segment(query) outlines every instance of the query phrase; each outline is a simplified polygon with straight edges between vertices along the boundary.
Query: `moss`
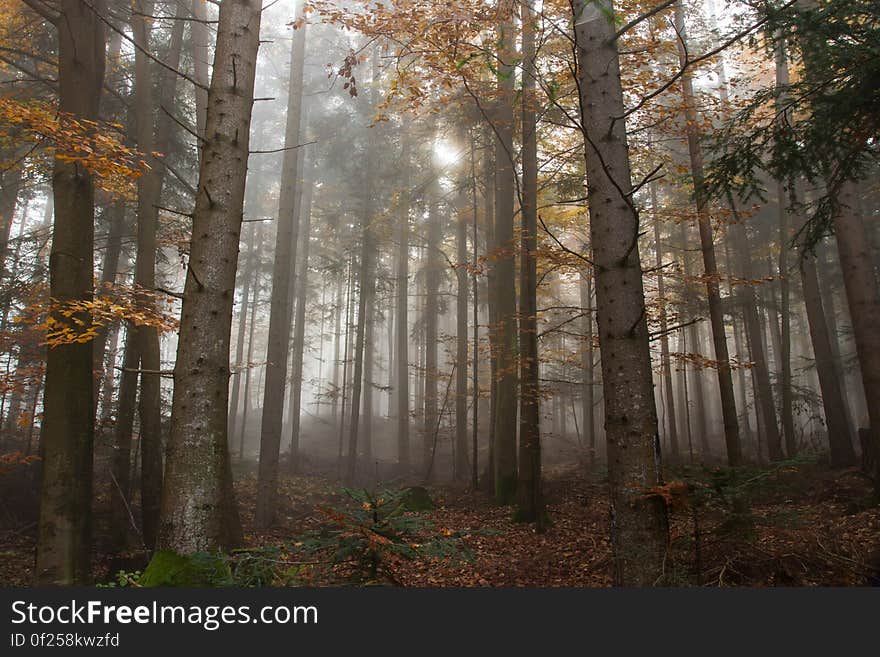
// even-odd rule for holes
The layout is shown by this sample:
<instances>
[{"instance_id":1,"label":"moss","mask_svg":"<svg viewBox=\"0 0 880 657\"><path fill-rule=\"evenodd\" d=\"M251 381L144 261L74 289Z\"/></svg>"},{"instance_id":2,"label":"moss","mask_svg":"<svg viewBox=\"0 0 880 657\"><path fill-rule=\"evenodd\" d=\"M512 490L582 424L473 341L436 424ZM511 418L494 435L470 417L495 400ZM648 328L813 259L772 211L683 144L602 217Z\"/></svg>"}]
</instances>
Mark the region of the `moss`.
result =
<instances>
[{"instance_id":1,"label":"moss","mask_svg":"<svg viewBox=\"0 0 880 657\"><path fill-rule=\"evenodd\" d=\"M212 587L230 585L232 581L231 572L228 565L221 555L202 552L189 555L183 555L167 550L156 551L138 583L146 587Z\"/></svg>"},{"instance_id":2,"label":"moss","mask_svg":"<svg viewBox=\"0 0 880 657\"><path fill-rule=\"evenodd\" d=\"M418 486L415 486L405 489L401 498L401 502L407 511L415 512L433 510L435 505L428 492L424 487Z\"/></svg>"}]
</instances>

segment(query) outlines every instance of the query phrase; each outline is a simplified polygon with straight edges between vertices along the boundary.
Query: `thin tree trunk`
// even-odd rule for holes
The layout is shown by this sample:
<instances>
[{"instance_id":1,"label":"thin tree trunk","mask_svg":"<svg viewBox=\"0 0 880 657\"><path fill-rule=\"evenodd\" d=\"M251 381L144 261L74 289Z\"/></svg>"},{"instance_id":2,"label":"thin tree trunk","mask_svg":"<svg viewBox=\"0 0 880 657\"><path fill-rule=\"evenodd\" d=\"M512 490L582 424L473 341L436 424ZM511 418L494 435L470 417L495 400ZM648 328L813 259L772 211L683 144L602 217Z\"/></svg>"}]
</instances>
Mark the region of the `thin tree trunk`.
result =
<instances>
[{"instance_id":1,"label":"thin tree trunk","mask_svg":"<svg viewBox=\"0 0 880 657\"><path fill-rule=\"evenodd\" d=\"M301 28L294 31L291 52L285 139L285 148L283 161L273 271L269 329L266 362L266 379L264 391L258 478L258 492L255 515L256 526L263 531L275 521L277 509L279 462L292 316L290 288L298 241L298 218L295 211L297 190L300 185L298 167L298 149L294 148L300 144L305 44L305 29Z\"/></svg>"},{"instance_id":2,"label":"thin tree trunk","mask_svg":"<svg viewBox=\"0 0 880 657\"><path fill-rule=\"evenodd\" d=\"M830 451L830 462L832 467L846 467L855 463L856 458L840 385L835 372L834 363L824 310L820 294L815 255L804 252L800 264L801 276L810 334L822 398Z\"/></svg>"},{"instance_id":3,"label":"thin tree trunk","mask_svg":"<svg viewBox=\"0 0 880 657\"><path fill-rule=\"evenodd\" d=\"M666 298L665 281L663 273L662 250L660 238L660 231L657 201L656 182L651 182L650 189L654 229L654 238L658 279L658 292L660 311L661 372L665 393L665 401L667 412L667 421L671 460L676 463L679 459L679 450L675 408L674 400L668 337L668 324L666 310Z\"/></svg>"},{"instance_id":4,"label":"thin tree trunk","mask_svg":"<svg viewBox=\"0 0 880 657\"><path fill-rule=\"evenodd\" d=\"M456 350L455 449L454 474L456 481L467 481L469 476L468 467L468 429L467 412L468 390L468 307L469 295L467 233L468 232L466 187L462 179L457 206L456 231L457 262L455 271L457 280L456 301Z\"/></svg>"},{"instance_id":5,"label":"thin tree trunk","mask_svg":"<svg viewBox=\"0 0 880 657\"><path fill-rule=\"evenodd\" d=\"M410 207L408 202L402 200L398 221L397 277L396 290L397 295L395 316L396 324L395 334L396 344L397 392L396 412L397 418L397 463L400 474L406 473L410 467L410 441L409 430L410 426L409 403L409 360L408 356L409 342L408 303L409 268L409 221ZM401 160L403 171L407 171L409 163L409 145L405 141L402 147Z\"/></svg>"},{"instance_id":6,"label":"thin tree trunk","mask_svg":"<svg viewBox=\"0 0 880 657\"><path fill-rule=\"evenodd\" d=\"M442 267L440 259L440 246L442 229L439 208L439 195L434 188L428 199L429 206L428 215L426 256L423 269L425 278L424 335L425 355L424 380L423 453L423 470L426 478L430 477L434 439L438 418L438 365L437 356L438 334L439 290Z\"/></svg>"},{"instance_id":7,"label":"thin tree trunk","mask_svg":"<svg viewBox=\"0 0 880 657\"><path fill-rule=\"evenodd\" d=\"M741 465L742 455L728 349L726 338L711 220L706 210L707 199L704 184L703 161L700 147L692 77L687 69L686 37L682 1L678 0L675 4L675 21L680 63L684 72L681 76L688 147L699 225L700 238L704 267L712 333L720 392L728 464L732 467Z\"/></svg>"},{"instance_id":8,"label":"thin tree trunk","mask_svg":"<svg viewBox=\"0 0 880 657\"><path fill-rule=\"evenodd\" d=\"M240 418L241 384L242 375L244 370L244 348L248 314L250 305L251 281L254 268L254 257L256 226L252 225L249 230L247 241L247 253L241 275L242 289L242 301L240 307L236 341L235 364L234 368L229 415L230 436L235 436L238 422Z\"/></svg>"},{"instance_id":9,"label":"thin tree trunk","mask_svg":"<svg viewBox=\"0 0 880 657\"><path fill-rule=\"evenodd\" d=\"M301 267L297 280L296 306L291 385L290 412L291 436L288 468L291 473L297 473L300 468L300 409L301 405L306 311L310 249L311 219L311 208L313 189L313 183L311 177L304 179L304 189L300 216L302 224L300 228L303 240Z\"/></svg>"}]
</instances>

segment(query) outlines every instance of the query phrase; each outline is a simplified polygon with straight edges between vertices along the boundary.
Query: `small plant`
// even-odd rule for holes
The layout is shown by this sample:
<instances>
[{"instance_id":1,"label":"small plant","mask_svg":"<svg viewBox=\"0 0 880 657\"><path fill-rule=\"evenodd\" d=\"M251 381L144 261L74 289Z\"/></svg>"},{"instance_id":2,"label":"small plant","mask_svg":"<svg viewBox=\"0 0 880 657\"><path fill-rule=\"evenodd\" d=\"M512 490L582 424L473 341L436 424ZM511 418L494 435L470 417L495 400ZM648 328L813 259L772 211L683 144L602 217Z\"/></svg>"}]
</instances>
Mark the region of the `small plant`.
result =
<instances>
[{"instance_id":1,"label":"small plant","mask_svg":"<svg viewBox=\"0 0 880 657\"><path fill-rule=\"evenodd\" d=\"M366 575L368 581L376 582L381 572L389 581L395 582L391 566L401 559L410 559L417 556L438 557L471 557L459 544L461 534L443 529L437 534L432 534L433 524L427 519L409 511L412 495L409 489L401 491L384 491L375 494L365 490L343 489L344 494L356 504L341 508L318 508L328 521L321 529L308 533L292 545L292 549L312 553L325 551L332 552L332 562L355 564L358 572Z\"/></svg>"}]
</instances>

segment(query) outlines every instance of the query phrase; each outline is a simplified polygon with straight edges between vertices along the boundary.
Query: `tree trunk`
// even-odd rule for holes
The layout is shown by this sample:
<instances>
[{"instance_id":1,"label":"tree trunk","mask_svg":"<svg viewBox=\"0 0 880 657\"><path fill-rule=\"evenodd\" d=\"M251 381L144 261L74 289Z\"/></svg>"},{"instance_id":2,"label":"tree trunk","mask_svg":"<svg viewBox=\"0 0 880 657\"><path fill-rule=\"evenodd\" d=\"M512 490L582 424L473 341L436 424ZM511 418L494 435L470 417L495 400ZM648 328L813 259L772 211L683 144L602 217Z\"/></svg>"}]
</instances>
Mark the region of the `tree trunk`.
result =
<instances>
[{"instance_id":1,"label":"tree trunk","mask_svg":"<svg viewBox=\"0 0 880 657\"><path fill-rule=\"evenodd\" d=\"M91 517L94 419L93 344L89 341L59 345L47 351L43 417L41 432L42 479L36 555L35 578L38 585L61 585L86 584L90 577ZM90 302L93 297L94 205L94 183L91 174L79 164L56 158L54 162L53 187L55 214L50 261L50 296L58 302ZM105 55L104 29L98 14L105 8L100 0L94 3L94 10L78 0L61 0L58 26L58 63L59 111L69 113L80 120L96 121L103 82ZM91 316L80 312L76 317L88 328ZM58 312L54 317L63 326L68 320Z\"/></svg>"},{"instance_id":2,"label":"tree trunk","mask_svg":"<svg viewBox=\"0 0 880 657\"><path fill-rule=\"evenodd\" d=\"M244 363L244 348L248 314L250 304L251 284L252 275L254 271L254 257L256 226L252 224L250 228L247 240L247 253L244 267L241 272L242 294L242 300L239 313L236 343L235 362L232 385L231 398L229 413L230 417L229 426L230 435L235 437L239 415L241 396L241 382L244 369L248 364Z\"/></svg>"},{"instance_id":3,"label":"tree trunk","mask_svg":"<svg viewBox=\"0 0 880 657\"><path fill-rule=\"evenodd\" d=\"M745 281L742 285L739 294L744 323L750 347L750 359L753 364L753 373L757 386L757 394L755 400L757 407L756 412L760 412L770 461L777 461L783 458L782 444L778 426L768 363L763 346L761 323L758 313L756 295L753 281L755 277L752 267L751 255L752 247L744 225L739 223L730 227L735 243L735 247L738 255L740 272Z\"/></svg>"},{"instance_id":4,"label":"tree trunk","mask_svg":"<svg viewBox=\"0 0 880 657\"><path fill-rule=\"evenodd\" d=\"M498 81L499 97L496 114L495 131L495 256L494 260L496 311L493 329L496 334L496 353L497 367L494 421L494 499L500 505L514 502L517 486L517 400L518 376L515 267L514 220L514 188L515 178L513 142L514 122L513 108L514 98L514 69L516 32L512 3L504 2L499 5L498 39L499 43Z\"/></svg>"},{"instance_id":5,"label":"tree trunk","mask_svg":"<svg viewBox=\"0 0 880 657\"><path fill-rule=\"evenodd\" d=\"M579 270L581 312L584 312L584 345L582 349L582 368L584 378L582 400L582 419L583 429L589 451L589 463L590 473L595 472L596 451L594 373L593 322L593 278L592 269L588 266L584 266Z\"/></svg>"},{"instance_id":6,"label":"tree trunk","mask_svg":"<svg viewBox=\"0 0 880 657\"><path fill-rule=\"evenodd\" d=\"M800 267L805 303L816 367L822 398L830 451L830 463L832 467L847 467L855 464L856 458L840 385L835 371L830 339L820 293L816 264L816 257L811 253L805 253L801 260Z\"/></svg>"},{"instance_id":7,"label":"tree trunk","mask_svg":"<svg viewBox=\"0 0 880 657\"><path fill-rule=\"evenodd\" d=\"M424 381L423 452L423 470L426 478L430 478L432 466L432 457L438 421L438 363L437 359L438 333L439 295L440 278L442 270L440 247L442 229L439 209L440 197L436 186L428 198L429 207L428 216L426 256L424 265L425 287L426 293L423 319L425 352Z\"/></svg>"},{"instance_id":8,"label":"tree trunk","mask_svg":"<svg viewBox=\"0 0 880 657\"><path fill-rule=\"evenodd\" d=\"M468 465L468 425L467 412L468 390L468 318L469 284L467 234L469 225L468 220L466 191L467 187L465 181L461 180L457 205L456 234L457 261L455 270L457 282L456 299L456 352L455 447L454 476L457 481L467 481L469 476Z\"/></svg>"},{"instance_id":9,"label":"tree trunk","mask_svg":"<svg viewBox=\"0 0 880 657\"><path fill-rule=\"evenodd\" d=\"M700 240L706 279L706 285L721 402L728 464L732 467L741 466L742 456L729 356L725 332L711 220L706 210L707 199L704 184L703 161L699 143L698 124L692 78L689 71L685 70L681 77L683 98L685 107L686 131L699 225ZM675 4L675 18L680 64L684 69L687 65L686 37L682 1L678 0Z\"/></svg>"},{"instance_id":10,"label":"tree trunk","mask_svg":"<svg viewBox=\"0 0 880 657\"><path fill-rule=\"evenodd\" d=\"M521 232L519 355L520 385L520 439L517 498L517 518L522 521L535 523L538 530L543 528L543 505L541 483L540 402L537 320L537 213L538 171L535 96L535 20L533 6L529 0L522 5L522 45L523 67L522 118L522 187Z\"/></svg>"},{"instance_id":11,"label":"tree trunk","mask_svg":"<svg viewBox=\"0 0 880 657\"><path fill-rule=\"evenodd\" d=\"M613 4L604 1L589 3L579 0L573 3L580 105L584 137L591 239L595 269L599 336L601 352L612 520L612 542L615 584L621 586L651 586L662 582L668 541L668 522L663 499L647 491L661 483L660 450L641 268L638 249L638 216L631 199L632 183L624 120L614 120L624 114Z\"/></svg>"},{"instance_id":12,"label":"tree trunk","mask_svg":"<svg viewBox=\"0 0 880 657\"><path fill-rule=\"evenodd\" d=\"M834 227L843 279L850 313L870 425L872 455L869 462L874 464L873 480L876 494L880 495L880 329L880 296L875 273L871 242L859 212L855 183L845 182L837 199L841 206L834 217Z\"/></svg>"},{"instance_id":13,"label":"tree trunk","mask_svg":"<svg viewBox=\"0 0 880 657\"><path fill-rule=\"evenodd\" d=\"M409 430L410 426L409 403L409 360L408 356L409 342L408 307L409 261L409 220L410 208L409 203L402 199L398 220L398 239L396 291L397 295L395 317L396 324L395 335L396 344L397 392L396 414L397 418L397 462L399 471L402 475L410 469L410 443ZM409 163L409 151L408 142L402 145L401 161L403 172L407 171Z\"/></svg>"},{"instance_id":14,"label":"tree trunk","mask_svg":"<svg viewBox=\"0 0 880 657\"><path fill-rule=\"evenodd\" d=\"M298 149L294 148L300 143L305 45L305 32L302 28L295 30L291 50L289 85L283 161L272 282L265 385L262 420L255 523L259 529L265 530L274 522L277 510L279 460L286 384L292 314L290 288L298 241L298 218L295 211L297 191L300 184L298 166Z\"/></svg>"},{"instance_id":15,"label":"tree trunk","mask_svg":"<svg viewBox=\"0 0 880 657\"><path fill-rule=\"evenodd\" d=\"M289 461L288 466L291 473L298 473L300 466L300 410L301 406L306 310L310 248L311 218L311 206L313 190L313 180L309 177L303 181L304 190L300 215L301 219L302 248L301 267L297 280L296 306L294 340L293 344L290 409L291 436Z\"/></svg>"},{"instance_id":16,"label":"tree trunk","mask_svg":"<svg viewBox=\"0 0 880 657\"><path fill-rule=\"evenodd\" d=\"M217 42L206 119L206 141L200 168L189 260L184 291L175 372L175 385L157 546L184 554L238 545L242 538L234 495L228 445L229 360L233 303L249 146L249 134L262 4L256 0L234 0L221 3L217 31Z\"/></svg>"},{"instance_id":17,"label":"tree trunk","mask_svg":"<svg viewBox=\"0 0 880 657\"><path fill-rule=\"evenodd\" d=\"M652 182L650 186L653 220L655 251L658 276L658 292L660 311L661 372L665 394L671 460L676 463L679 459L679 450L674 399L669 349L668 328L666 309L666 296L661 247L656 188L656 182Z\"/></svg>"}]
</instances>

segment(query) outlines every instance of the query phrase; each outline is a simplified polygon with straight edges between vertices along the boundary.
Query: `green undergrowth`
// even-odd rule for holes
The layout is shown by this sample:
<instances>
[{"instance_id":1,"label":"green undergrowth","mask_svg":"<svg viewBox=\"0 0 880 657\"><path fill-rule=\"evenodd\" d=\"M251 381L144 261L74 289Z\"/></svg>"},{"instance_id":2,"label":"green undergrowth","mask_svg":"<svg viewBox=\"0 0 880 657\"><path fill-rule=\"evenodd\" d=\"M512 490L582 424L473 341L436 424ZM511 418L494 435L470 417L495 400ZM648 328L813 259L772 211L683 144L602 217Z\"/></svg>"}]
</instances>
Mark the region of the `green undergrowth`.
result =
<instances>
[{"instance_id":1,"label":"green undergrowth","mask_svg":"<svg viewBox=\"0 0 880 657\"><path fill-rule=\"evenodd\" d=\"M436 527L423 513L436 507L426 488L411 487L398 490L372 491L343 488L343 503L316 507L320 520L316 528L279 544L221 552L202 552L186 555L166 550L157 551L143 572L118 571L111 582L101 585L112 587L240 587L285 586L332 582L340 579L359 584L395 584L394 565L402 559L430 558L471 560L472 556L462 542L464 533Z\"/></svg>"}]
</instances>

